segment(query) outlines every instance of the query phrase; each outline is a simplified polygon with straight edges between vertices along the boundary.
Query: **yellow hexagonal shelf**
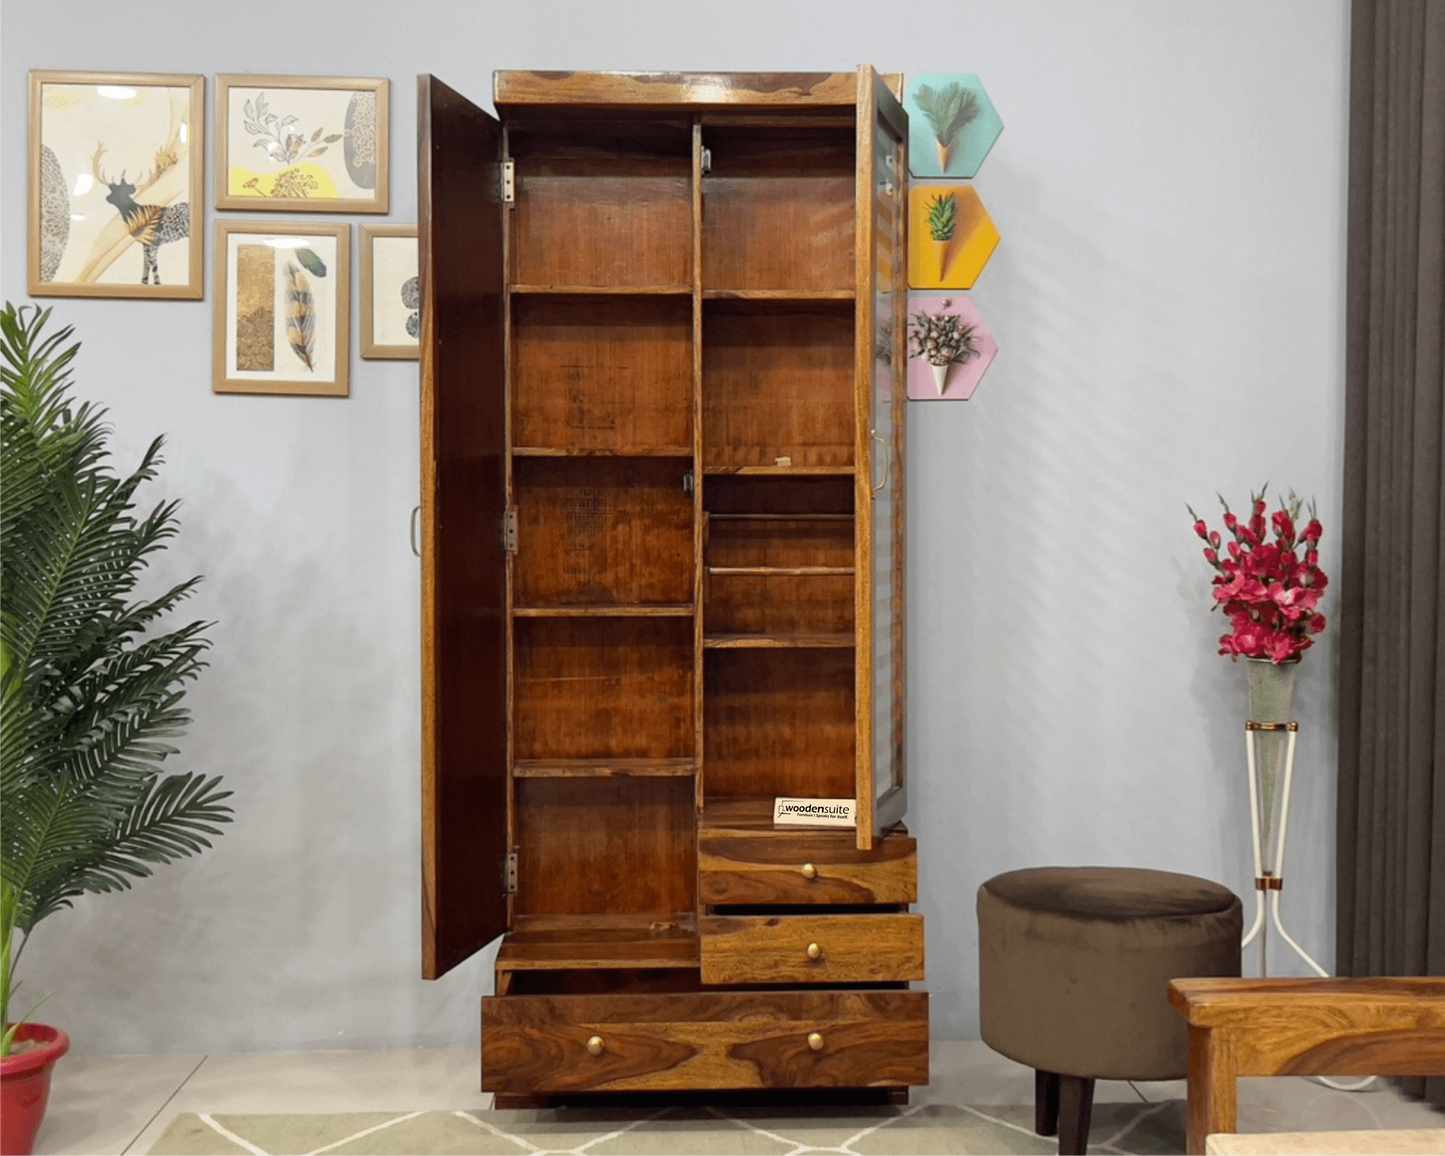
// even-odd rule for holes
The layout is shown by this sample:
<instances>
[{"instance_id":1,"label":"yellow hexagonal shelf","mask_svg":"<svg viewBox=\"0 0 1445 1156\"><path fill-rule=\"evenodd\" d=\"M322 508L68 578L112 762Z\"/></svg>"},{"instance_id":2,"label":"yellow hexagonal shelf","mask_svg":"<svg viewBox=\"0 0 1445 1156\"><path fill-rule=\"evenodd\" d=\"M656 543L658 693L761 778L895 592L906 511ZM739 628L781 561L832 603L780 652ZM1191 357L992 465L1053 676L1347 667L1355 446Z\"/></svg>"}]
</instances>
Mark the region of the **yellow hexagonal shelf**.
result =
<instances>
[{"instance_id":1,"label":"yellow hexagonal shelf","mask_svg":"<svg viewBox=\"0 0 1445 1156\"><path fill-rule=\"evenodd\" d=\"M999 233L972 185L915 184L910 188L909 237L909 287L916 289L951 288L971 289L999 242Z\"/></svg>"}]
</instances>

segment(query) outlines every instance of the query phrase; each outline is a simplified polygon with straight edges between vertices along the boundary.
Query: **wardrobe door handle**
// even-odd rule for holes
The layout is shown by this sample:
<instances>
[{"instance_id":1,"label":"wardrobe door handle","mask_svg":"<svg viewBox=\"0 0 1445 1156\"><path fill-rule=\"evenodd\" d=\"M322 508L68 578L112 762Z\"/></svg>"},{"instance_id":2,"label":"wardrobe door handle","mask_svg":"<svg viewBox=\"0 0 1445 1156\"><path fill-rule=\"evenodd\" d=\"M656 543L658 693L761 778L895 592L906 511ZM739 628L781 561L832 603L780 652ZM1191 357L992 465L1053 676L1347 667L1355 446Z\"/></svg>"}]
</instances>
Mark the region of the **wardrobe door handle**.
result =
<instances>
[{"instance_id":1,"label":"wardrobe door handle","mask_svg":"<svg viewBox=\"0 0 1445 1156\"><path fill-rule=\"evenodd\" d=\"M418 524L421 507L417 504L411 513L410 519L409 536L412 551L419 559L421 556L421 551L417 536Z\"/></svg>"}]
</instances>

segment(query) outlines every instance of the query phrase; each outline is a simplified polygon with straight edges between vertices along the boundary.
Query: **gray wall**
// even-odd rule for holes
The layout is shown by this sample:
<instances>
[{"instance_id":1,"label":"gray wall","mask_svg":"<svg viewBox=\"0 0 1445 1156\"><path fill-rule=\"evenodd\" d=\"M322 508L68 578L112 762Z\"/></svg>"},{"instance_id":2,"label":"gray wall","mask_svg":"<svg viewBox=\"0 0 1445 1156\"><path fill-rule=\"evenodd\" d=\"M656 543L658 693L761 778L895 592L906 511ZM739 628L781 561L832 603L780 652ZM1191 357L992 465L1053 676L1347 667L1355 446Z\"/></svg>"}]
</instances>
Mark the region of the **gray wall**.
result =
<instances>
[{"instance_id":1,"label":"gray wall","mask_svg":"<svg viewBox=\"0 0 1445 1156\"><path fill-rule=\"evenodd\" d=\"M257 0L229 6L149 0L142 20L125 5L4 2L0 265L6 300L24 300L26 73L28 68L388 76L393 82L392 222L415 221L415 75L429 71L486 105L493 69L846 70L865 60L889 71L977 71L1007 126L976 181L1003 239L973 294L1002 348L971 403L910 406L909 740L935 1035L977 1035L974 891L992 873L1031 864L1133 864L1209 875L1253 900L1243 760L1243 670L1213 653L1220 626L1184 503L1217 514L1216 490L1240 504L1264 480L1317 497L1326 532L1323 565L1337 569L1342 446L1347 20L1346 0L1007 2L1003 0L637 2L424 0L320 6ZM216 848L121 895L87 899L42 926L23 963L29 987L55 993L43 1017L68 1029L79 1052L161 1053L472 1044L490 955L433 984L419 980L418 566L406 539L418 481L417 365L353 360L349 400L213 396L209 289L205 302L52 301L85 343L77 371L82 394L109 405L122 464L160 431L170 443L157 497L183 498L183 530L156 579L205 573L194 614L217 620L213 665L189 697L195 716L181 764L227 778L239 816ZM1329 967L1333 902L1335 625L1300 673L1298 773L1284 909L1291 932Z\"/></svg>"}]
</instances>

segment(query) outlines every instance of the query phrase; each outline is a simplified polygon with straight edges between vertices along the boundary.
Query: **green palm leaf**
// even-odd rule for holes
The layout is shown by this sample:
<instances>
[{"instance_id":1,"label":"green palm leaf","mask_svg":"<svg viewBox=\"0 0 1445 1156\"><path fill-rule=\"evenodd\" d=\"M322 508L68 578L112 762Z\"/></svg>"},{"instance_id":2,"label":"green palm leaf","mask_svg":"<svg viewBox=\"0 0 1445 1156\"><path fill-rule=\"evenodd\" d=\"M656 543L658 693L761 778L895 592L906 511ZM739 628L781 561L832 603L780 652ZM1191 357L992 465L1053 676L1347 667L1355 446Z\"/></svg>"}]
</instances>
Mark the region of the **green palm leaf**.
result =
<instances>
[{"instance_id":1,"label":"green palm leaf","mask_svg":"<svg viewBox=\"0 0 1445 1156\"><path fill-rule=\"evenodd\" d=\"M976 94L955 81L936 91L929 85L921 85L914 98L939 143L943 145L951 144L959 132L978 116L981 108Z\"/></svg>"},{"instance_id":2,"label":"green palm leaf","mask_svg":"<svg viewBox=\"0 0 1445 1156\"><path fill-rule=\"evenodd\" d=\"M109 469L104 410L70 400L70 368L78 350L68 327L47 335L48 311L7 305L0 314L4 363L0 367L0 436L4 483L0 491L0 850L3 939L0 957L0 1021L8 1017L17 928L27 938L37 923L83 894L121 890L162 864L203 851L233 814L217 778L161 771L190 720L181 699L203 667L210 623L196 621L167 631L163 622L194 591L198 577L173 586L156 597L136 599L136 589L150 561L178 532L175 501L138 512L137 492L157 474L163 440L153 441L132 473L120 476Z\"/></svg>"}]
</instances>

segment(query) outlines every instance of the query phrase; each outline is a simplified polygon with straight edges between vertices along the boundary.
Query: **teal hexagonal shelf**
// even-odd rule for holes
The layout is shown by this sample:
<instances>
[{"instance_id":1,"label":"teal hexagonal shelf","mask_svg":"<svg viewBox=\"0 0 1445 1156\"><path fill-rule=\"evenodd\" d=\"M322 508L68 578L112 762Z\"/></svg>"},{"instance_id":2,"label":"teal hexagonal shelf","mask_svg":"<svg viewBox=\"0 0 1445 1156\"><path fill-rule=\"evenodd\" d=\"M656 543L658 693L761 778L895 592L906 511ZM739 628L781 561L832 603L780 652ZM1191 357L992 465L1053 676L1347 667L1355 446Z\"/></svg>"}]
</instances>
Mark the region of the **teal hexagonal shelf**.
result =
<instances>
[{"instance_id":1,"label":"teal hexagonal shelf","mask_svg":"<svg viewBox=\"0 0 1445 1156\"><path fill-rule=\"evenodd\" d=\"M904 103L909 116L909 169L914 177L974 177L1002 130L1002 121L977 76L970 73L929 73L909 78Z\"/></svg>"}]
</instances>

